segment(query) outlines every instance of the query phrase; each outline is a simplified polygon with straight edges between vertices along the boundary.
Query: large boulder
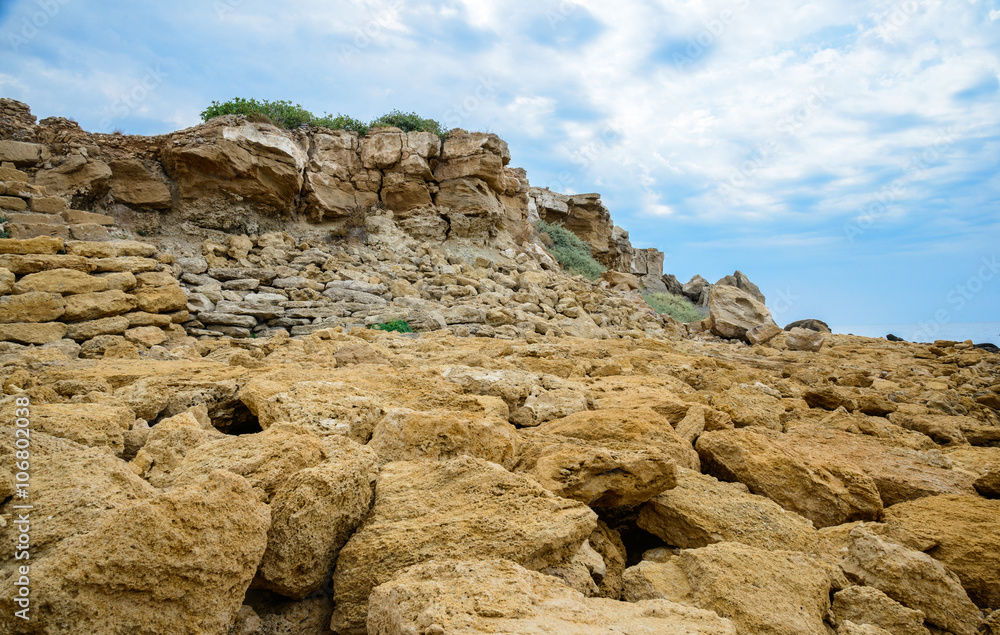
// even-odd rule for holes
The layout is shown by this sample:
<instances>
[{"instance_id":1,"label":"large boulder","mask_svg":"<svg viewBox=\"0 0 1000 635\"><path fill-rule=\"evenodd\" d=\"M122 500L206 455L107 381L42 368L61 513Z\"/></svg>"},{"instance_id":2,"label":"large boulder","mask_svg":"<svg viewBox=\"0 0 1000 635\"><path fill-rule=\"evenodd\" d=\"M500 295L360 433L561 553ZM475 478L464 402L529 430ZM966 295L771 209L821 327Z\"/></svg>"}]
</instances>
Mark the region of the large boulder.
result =
<instances>
[{"instance_id":1,"label":"large boulder","mask_svg":"<svg viewBox=\"0 0 1000 635\"><path fill-rule=\"evenodd\" d=\"M976 635L982 620L978 609L965 592L957 576L932 557L883 539L864 527L850 529L848 551L840 566L855 583L876 588L906 607L923 612L928 622L955 635Z\"/></svg>"},{"instance_id":2,"label":"large boulder","mask_svg":"<svg viewBox=\"0 0 1000 635\"><path fill-rule=\"evenodd\" d=\"M516 633L520 635L539 635L555 633L594 635L605 633L628 633L639 635L666 633L683 633L691 635L736 635L737 631L730 622L709 611L686 607L662 599L630 603L600 598L588 598L565 586L559 579L528 570L508 560L491 559L480 561L433 561L411 567L390 582L377 586L371 596L366 632L372 635L401 635L413 633L468 635L483 633Z\"/></svg>"},{"instance_id":3,"label":"large boulder","mask_svg":"<svg viewBox=\"0 0 1000 635\"><path fill-rule=\"evenodd\" d=\"M308 157L299 140L292 134L269 124L252 123L239 116L228 115L215 118L206 123L169 135L163 144L162 161L166 173L176 184L178 195L177 206L184 216L202 226L215 229L233 229L242 227L246 220L241 213L255 212L267 215L291 214L303 184L303 174Z\"/></svg>"},{"instance_id":4,"label":"large boulder","mask_svg":"<svg viewBox=\"0 0 1000 635\"><path fill-rule=\"evenodd\" d=\"M762 293L757 285L751 282L745 274L738 270L734 274L725 276L716 282L714 286L726 285L735 287L743 291L751 296L761 304L765 304L765 297Z\"/></svg>"},{"instance_id":5,"label":"large boulder","mask_svg":"<svg viewBox=\"0 0 1000 635\"><path fill-rule=\"evenodd\" d=\"M597 525L596 515L584 504L557 497L527 477L509 473L496 464L466 456L444 462L428 461L396 462L384 467L376 487L375 503L367 520L340 551L333 580L336 605L331 627L343 635L364 633L370 592L377 586L390 580L406 567L437 558L466 559L505 558L535 570L558 563L575 554Z\"/></svg>"},{"instance_id":6,"label":"large boulder","mask_svg":"<svg viewBox=\"0 0 1000 635\"><path fill-rule=\"evenodd\" d=\"M929 527L937 544L927 552L957 575L972 600L981 607L1000 608L1000 501L986 499L973 495L942 495L926 497L896 505L886 510L886 522L891 526L914 532Z\"/></svg>"},{"instance_id":7,"label":"large boulder","mask_svg":"<svg viewBox=\"0 0 1000 635\"><path fill-rule=\"evenodd\" d=\"M790 550L808 552L815 550L820 538L819 534L810 522L797 514L785 510L766 497L750 494L743 484L721 482L710 476L684 469L679 469L677 486L657 495L642 507L637 522L639 527L663 539L667 544L683 548L697 548L724 541L737 542L755 547L772 550Z\"/></svg>"},{"instance_id":8,"label":"large boulder","mask_svg":"<svg viewBox=\"0 0 1000 635\"><path fill-rule=\"evenodd\" d=\"M623 598L632 601L660 598L712 611L732 621L740 634L799 635L828 635L824 622L830 607L830 591L839 576L817 559L798 552L764 550L734 542L722 542L698 549L685 550L663 562L645 561L626 570Z\"/></svg>"},{"instance_id":9,"label":"large boulder","mask_svg":"<svg viewBox=\"0 0 1000 635\"><path fill-rule=\"evenodd\" d=\"M924 626L925 617L922 612L903 606L874 587L853 585L835 593L830 615L832 623L836 626L848 622L859 624L867 624L884 629L890 633L902 635L930 635L930 631Z\"/></svg>"},{"instance_id":10,"label":"large boulder","mask_svg":"<svg viewBox=\"0 0 1000 635\"><path fill-rule=\"evenodd\" d=\"M288 597L303 598L319 589L328 581L340 550L369 511L378 472L375 453L343 437L333 437L327 440L327 458L317 466L298 471L281 484L271 501L271 526L268 532L268 544L260 565L259 575L263 586Z\"/></svg>"},{"instance_id":11,"label":"large boulder","mask_svg":"<svg viewBox=\"0 0 1000 635\"><path fill-rule=\"evenodd\" d=\"M32 558L30 622L15 616L18 577L12 576L0 584L0 630L27 634L88 632L97 633L226 633L237 613L264 551L270 519L267 506L257 500L245 479L220 470L187 487L176 489L111 510L92 531L65 539L37 561Z\"/></svg>"},{"instance_id":12,"label":"large boulder","mask_svg":"<svg viewBox=\"0 0 1000 635\"><path fill-rule=\"evenodd\" d=\"M747 331L761 324L774 324L773 319L769 311L764 304L748 293L734 286L724 285L716 285L712 287L709 303L709 313L711 320L713 333L723 338L749 341L747 337Z\"/></svg>"},{"instance_id":13,"label":"large boulder","mask_svg":"<svg viewBox=\"0 0 1000 635\"><path fill-rule=\"evenodd\" d=\"M754 427L705 433L699 437L696 447L707 472L723 480L743 482L753 493L767 496L786 509L797 513L812 521L818 527L837 525L854 520L875 520L881 516L883 504L877 489L871 478L852 466L829 463L795 451L782 443L779 434Z\"/></svg>"}]
</instances>

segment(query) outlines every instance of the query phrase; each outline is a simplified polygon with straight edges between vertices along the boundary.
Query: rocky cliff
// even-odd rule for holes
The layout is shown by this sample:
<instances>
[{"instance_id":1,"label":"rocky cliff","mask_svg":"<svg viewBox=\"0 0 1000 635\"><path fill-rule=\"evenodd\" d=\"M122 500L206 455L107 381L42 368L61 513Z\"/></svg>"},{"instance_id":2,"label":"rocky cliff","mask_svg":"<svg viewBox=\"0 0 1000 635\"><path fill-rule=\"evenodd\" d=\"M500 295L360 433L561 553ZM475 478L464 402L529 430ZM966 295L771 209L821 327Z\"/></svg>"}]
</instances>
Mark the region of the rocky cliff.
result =
<instances>
[{"instance_id":1,"label":"rocky cliff","mask_svg":"<svg viewBox=\"0 0 1000 635\"><path fill-rule=\"evenodd\" d=\"M633 249L596 194L567 196L529 187L523 172L510 168L507 146L493 135L456 131L446 138L384 129L366 137L325 130L288 131L230 116L160 138L87 134L65 118L35 122L24 105L0 99L0 204L13 237L0 242L0 543L29 559L0 558L0 633L178 633L227 635L647 633L871 635L1000 634L1000 356L963 342L907 343L832 334L816 319L778 328L759 289L739 270L715 283L662 276L662 252ZM563 273L529 229L535 217L564 224L587 240L608 271L596 282ZM684 326L651 310L636 291L658 285L705 307L707 319ZM417 333L392 333L366 328L399 320Z\"/></svg>"}]
</instances>

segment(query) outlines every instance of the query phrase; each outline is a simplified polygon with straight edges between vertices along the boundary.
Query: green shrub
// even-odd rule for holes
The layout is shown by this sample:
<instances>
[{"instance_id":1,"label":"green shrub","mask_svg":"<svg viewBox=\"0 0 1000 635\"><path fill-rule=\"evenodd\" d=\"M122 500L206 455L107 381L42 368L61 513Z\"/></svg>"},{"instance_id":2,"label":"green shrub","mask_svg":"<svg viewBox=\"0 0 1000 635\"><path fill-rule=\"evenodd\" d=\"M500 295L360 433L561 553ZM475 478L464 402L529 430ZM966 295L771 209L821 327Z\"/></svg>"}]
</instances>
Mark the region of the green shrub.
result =
<instances>
[{"instance_id":1,"label":"green shrub","mask_svg":"<svg viewBox=\"0 0 1000 635\"><path fill-rule=\"evenodd\" d=\"M596 280L606 269L593 258L589 244L581 239L561 225L553 224L540 220L536 224L537 230L550 239L546 241L547 250L566 272L575 275L582 275L591 280Z\"/></svg>"},{"instance_id":2,"label":"green shrub","mask_svg":"<svg viewBox=\"0 0 1000 635\"><path fill-rule=\"evenodd\" d=\"M698 321L704 317L701 311L686 298L687 297L666 293L643 294L644 299L657 313L668 315L676 320L680 322L686 323Z\"/></svg>"},{"instance_id":3,"label":"green shrub","mask_svg":"<svg viewBox=\"0 0 1000 635\"><path fill-rule=\"evenodd\" d=\"M369 329L379 330L389 332L411 333L415 332L407 322L402 320L396 320L385 323L381 323L370 326Z\"/></svg>"},{"instance_id":4,"label":"green shrub","mask_svg":"<svg viewBox=\"0 0 1000 635\"><path fill-rule=\"evenodd\" d=\"M431 132L442 138L446 135L438 122L432 119L421 118L417 113L404 113L398 110L394 110L368 123L343 114L317 116L298 105L286 100L273 101L237 98L224 102L213 101L207 109L200 113L202 121L207 121L215 117L230 114L243 115L254 121L265 121L286 129L293 129L303 125L314 127L322 127L334 130L349 130L364 136L368 134L371 128L382 127L397 127L406 132L416 131Z\"/></svg>"},{"instance_id":5,"label":"green shrub","mask_svg":"<svg viewBox=\"0 0 1000 635\"><path fill-rule=\"evenodd\" d=\"M382 127L395 127L399 128L405 132L430 132L442 137L446 136L440 125L436 120L423 118L415 113L404 113L398 110L394 110L372 121L370 125L371 128Z\"/></svg>"}]
</instances>

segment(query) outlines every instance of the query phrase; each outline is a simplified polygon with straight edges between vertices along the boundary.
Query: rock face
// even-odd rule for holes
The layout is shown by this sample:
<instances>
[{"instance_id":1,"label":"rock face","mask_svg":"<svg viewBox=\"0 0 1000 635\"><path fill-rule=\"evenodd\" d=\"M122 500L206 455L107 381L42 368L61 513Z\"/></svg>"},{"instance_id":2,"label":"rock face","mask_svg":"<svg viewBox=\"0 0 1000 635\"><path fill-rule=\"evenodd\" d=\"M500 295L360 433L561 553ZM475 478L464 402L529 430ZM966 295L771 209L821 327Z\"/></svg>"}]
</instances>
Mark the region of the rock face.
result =
<instances>
[{"instance_id":1,"label":"rock face","mask_svg":"<svg viewBox=\"0 0 1000 635\"><path fill-rule=\"evenodd\" d=\"M802 634L827 635L824 620L830 607L831 576L819 561L797 552L767 551L736 543L719 543L699 549L686 550L662 563L645 561L626 571L624 597L632 601L660 598L709 610L733 622L739 633L795 635Z\"/></svg>"},{"instance_id":2,"label":"rock face","mask_svg":"<svg viewBox=\"0 0 1000 635\"><path fill-rule=\"evenodd\" d=\"M527 570L509 561L493 559L484 561L430 562L409 568L395 579L376 588L371 595L367 631L370 635L400 635L417 632L467 634L494 632L540 635L544 633L566 633L591 634L618 632L651 635L655 633L688 633L694 635L735 635L737 631L730 622L711 612L683 606L663 600L651 600L634 603L619 602L600 598L587 598L568 588L558 579Z\"/></svg>"},{"instance_id":3,"label":"rock face","mask_svg":"<svg viewBox=\"0 0 1000 635\"><path fill-rule=\"evenodd\" d=\"M535 570L557 563L573 554L596 527L596 515L582 504L555 497L528 478L510 474L498 466L469 456L445 462L418 461L392 463L384 467L376 488L375 504L368 518L340 552L333 579L337 602L331 628L340 633L364 633L369 593L407 567L439 557L473 559L503 557Z\"/></svg>"},{"instance_id":4,"label":"rock face","mask_svg":"<svg viewBox=\"0 0 1000 635\"><path fill-rule=\"evenodd\" d=\"M737 339L748 341L747 332L751 329L762 324L774 324L770 313L764 304L748 293L734 286L723 284L712 287L709 303L709 312L712 326L711 331L721 337L729 339Z\"/></svg>"},{"instance_id":5,"label":"rock face","mask_svg":"<svg viewBox=\"0 0 1000 635\"><path fill-rule=\"evenodd\" d=\"M533 188L529 194L536 205L540 218L544 221L563 225L577 236L588 243L596 260L609 269L626 272L632 271L634 253L628 241L628 234L613 225L608 209L602 204L599 194L583 194L568 196L552 192L547 189Z\"/></svg>"},{"instance_id":6,"label":"rock face","mask_svg":"<svg viewBox=\"0 0 1000 635\"><path fill-rule=\"evenodd\" d=\"M257 501L245 479L229 473L216 471L199 483L114 509L90 532L65 539L31 566L32 619L26 623L16 617L14 576L0 584L2 591L0 625L14 633L68 633L83 630L96 633L225 633L235 617L264 550L270 518L267 507Z\"/></svg>"}]
</instances>

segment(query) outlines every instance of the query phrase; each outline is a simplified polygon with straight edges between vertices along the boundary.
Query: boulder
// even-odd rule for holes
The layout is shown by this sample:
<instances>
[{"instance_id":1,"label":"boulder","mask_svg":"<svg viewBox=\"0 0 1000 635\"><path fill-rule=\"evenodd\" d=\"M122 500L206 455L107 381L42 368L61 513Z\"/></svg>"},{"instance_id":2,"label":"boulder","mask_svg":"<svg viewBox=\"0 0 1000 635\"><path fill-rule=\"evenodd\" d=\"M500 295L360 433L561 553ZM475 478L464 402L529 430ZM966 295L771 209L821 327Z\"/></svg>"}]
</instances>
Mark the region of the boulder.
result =
<instances>
[{"instance_id":1,"label":"boulder","mask_svg":"<svg viewBox=\"0 0 1000 635\"><path fill-rule=\"evenodd\" d=\"M662 276L662 282L666 288L665 291L670 294L675 295L684 295L683 290L683 286L673 274L666 274Z\"/></svg>"},{"instance_id":2,"label":"boulder","mask_svg":"<svg viewBox=\"0 0 1000 635\"><path fill-rule=\"evenodd\" d=\"M115 455L120 457L124 449L124 432L130 428L135 418L130 408L126 406L94 403L40 403L31 405L31 429L58 437L71 440L89 447L107 446ZM7 422L14 421L15 404L10 402L0 407L0 420Z\"/></svg>"},{"instance_id":3,"label":"boulder","mask_svg":"<svg viewBox=\"0 0 1000 635\"><path fill-rule=\"evenodd\" d=\"M40 292L67 295L105 291L109 285L106 280L80 271L69 269L54 269L24 276L14 287L14 293Z\"/></svg>"},{"instance_id":4,"label":"boulder","mask_svg":"<svg viewBox=\"0 0 1000 635\"><path fill-rule=\"evenodd\" d=\"M39 345L61 340L67 333L67 325L56 322L46 323L12 323L0 324L0 341Z\"/></svg>"},{"instance_id":5,"label":"boulder","mask_svg":"<svg viewBox=\"0 0 1000 635\"><path fill-rule=\"evenodd\" d=\"M749 294L733 286L723 285L717 285L712 287L709 303L709 313L711 320L713 333L724 338L748 341L747 332L754 327L763 324L773 324L773 320L769 311L763 304Z\"/></svg>"},{"instance_id":6,"label":"boulder","mask_svg":"<svg viewBox=\"0 0 1000 635\"><path fill-rule=\"evenodd\" d=\"M696 447L708 473L724 481L739 481L748 487L751 492L767 496L787 510L795 512L810 520L818 527L837 525L854 520L874 520L881 517L882 501L873 480L855 467L815 459L781 443L781 435L756 428L706 432L699 437Z\"/></svg>"},{"instance_id":7,"label":"boulder","mask_svg":"<svg viewBox=\"0 0 1000 635\"><path fill-rule=\"evenodd\" d=\"M475 561L431 561L408 568L396 578L377 587L372 592L366 626L370 635L401 635L412 633L471 635L481 633L514 633L528 635L567 633L594 635L601 633L631 633L637 635L652 635L656 633L685 633L693 635L735 635L737 631L730 622L711 612L683 606L662 599L630 603L600 598L587 598L566 586L556 578L534 572L507 560L490 559Z\"/></svg>"},{"instance_id":8,"label":"boulder","mask_svg":"<svg viewBox=\"0 0 1000 635\"><path fill-rule=\"evenodd\" d=\"M828 324L818 319L806 319L792 322L784 327L784 331L790 331L796 328L806 329L822 333L830 333L832 332Z\"/></svg>"},{"instance_id":9,"label":"boulder","mask_svg":"<svg viewBox=\"0 0 1000 635\"><path fill-rule=\"evenodd\" d=\"M70 322L98 319L123 314L135 309L137 305L136 297L119 290L75 294L65 298L65 313L61 319Z\"/></svg>"},{"instance_id":10,"label":"boulder","mask_svg":"<svg viewBox=\"0 0 1000 635\"><path fill-rule=\"evenodd\" d=\"M57 294L38 292L28 292L17 295L8 295L0 297L0 323L4 324L13 323L31 323L50 322L60 319L66 312L65 300Z\"/></svg>"},{"instance_id":11,"label":"boulder","mask_svg":"<svg viewBox=\"0 0 1000 635\"><path fill-rule=\"evenodd\" d=\"M390 409L375 427L368 447L375 451L381 464L397 461L405 461L421 459L447 460L466 454L499 464L510 470L515 460L516 431L513 425L496 417L485 417L478 413L436 410L427 412L420 412L405 408Z\"/></svg>"},{"instance_id":12,"label":"boulder","mask_svg":"<svg viewBox=\"0 0 1000 635\"><path fill-rule=\"evenodd\" d=\"M747 276L737 269L734 274L725 276L716 282L714 286L724 285L736 287L748 294L760 303L765 304L765 297L761 292L758 286L751 282Z\"/></svg>"},{"instance_id":13,"label":"boulder","mask_svg":"<svg viewBox=\"0 0 1000 635\"><path fill-rule=\"evenodd\" d=\"M821 331L799 328L795 327L790 330L785 340L785 344L790 350L801 351L818 352L821 348L826 340Z\"/></svg>"},{"instance_id":14,"label":"boulder","mask_svg":"<svg viewBox=\"0 0 1000 635\"><path fill-rule=\"evenodd\" d=\"M712 285L704 278L699 275L694 275L689 281L682 286L682 292L688 299L697 304L702 297L705 291L710 289Z\"/></svg>"},{"instance_id":15,"label":"boulder","mask_svg":"<svg viewBox=\"0 0 1000 635\"><path fill-rule=\"evenodd\" d=\"M1000 606L1000 501L986 499L973 495L942 495L926 497L892 506L886 510L886 523L912 533L930 527L938 544L927 552L958 576L971 599L982 608Z\"/></svg>"},{"instance_id":16,"label":"boulder","mask_svg":"<svg viewBox=\"0 0 1000 635\"><path fill-rule=\"evenodd\" d=\"M465 559L506 558L535 570L560 562L574 554L596 527L596 515L583 504L556 497L529 478L510 473L495 464L466 456L444 462L428 461L397 462L385 465L377 483L375 502L367 520L340 551L333 580L337 600L331 628L343 635L364 633L370 592L379 585L389 581L409 566L437 558Z\"/></svg>"},{"instance_id":17,"label":"boulder","mask_svg":"<svg viewBox=\"0 0 1000 635\"><path fill-rule=\"evenodd\" d=\"M786 635L828 635L824 622L830 607L830 591L836 576L819 560L798 552L765 550L733 542L721 542L703 548L686 550L664 562L645 561L626 570L623 597L631 601L661 598L711 611L733 622L739 633Z\"/></svg>"},{"instance_id":18,"label":"boulder","mask_svg":"<svg viewBox=\"0 0 1000 635\"><path fill-rule=\"evenodd\" d=\"M831 622L836 626L848 622L863 625L867 624L883 629L889 633L901 635L931 635L924 625L925 617L921 611L910 609L898 603L874 587L853 585L834 594L831 612Z\"/></svg>"},{"instance_id":19,"label":"boulder","mask_svg":"<svg viewBox=\"0 0 1000 635\"><path fill-rule=\"evenodd\" d=\"M271 523L266 550L260 565L259 575L264 587L288 597L301 599L321 588L329 579L340 550L369 511L378 473L376 457L373 452L343 437L331 437L326 441L327 459L318 465L298 471L281 484L271 501Z\"/></svg>"},{"instance_id":20,"label":"boulder","mask_svg":"<svg viewBox=\"0 0 1000 635\"><path fill-rule=\"evenodd\" d=\"M751 345L765 344L778 335L782 333L782 329L775 324L758 324L747 331L747 339Z\"/></svg>"},{"instance_id":21,"label":"boulder","mask_svg":"<svg viewBox=\"0 0 1000 635\"><path fill-rule=\"evenodd\" d=\"M65 332L67 337L78 342L82 342L103 335L121 335L129 328L129 321L127 317L121 315L110 317L69 324Z\"/></svg>"},{"instance_id":22,"label":"boulder","mask_svg":"<svg viewBox=\"0 0 1000 635\"><path fill-rule=\"evenodd\" d=\"M109 633L225 633L235 618L265 549L269 519L268 507L257 500L244 478L218 470L197 483L113 509L93 530L63 540L39 560L31 559L31 633L65 632L68 624L76 632ZM16 577L12 576L0 584L0 631L23 632L25 622L15 616Z\"/></svg>"},{"instance_id":23,"label":"boulder","mask_svg":"<svg viewBox=\"0 0 1000 635\"><path fill-rule=\"evenodd\" d=\"M683 548L693 549L724 541L736 542L763 549L811 552L816 549L820 536L809 521L795 513L786 511L766 497L750 494L742 484L721 482L710 476L680 468L676 487L660 493L643 506L637 520L638 526L664 540L667 544Z\"/></svg>"},{"instance_id":24,"label":"boulder","mask_svg":"<svg viewBox=\"0 0 1000 635\"><path fill-rule=\"evenodd\" d=\"M142 287L136 290L135 294L138 310L150 313L164 313L185 310L188 300L182 289L177 284L170 286Z\"/></svg>"},{"instance_id":25,"label":"boulder","mask_svg":"<svg viewBox=\"0 0 1000 635\"><path fill-rule=\"evenodd\" d=\"M978 609L965 592L957 576L932 557L882 539L864 527L856 527L850 530L848 552L840 566L856 584L874 587L906 607L923 612L928 622L955 635L976 635L982 620Z\"/></svg>"}]
</instances>

